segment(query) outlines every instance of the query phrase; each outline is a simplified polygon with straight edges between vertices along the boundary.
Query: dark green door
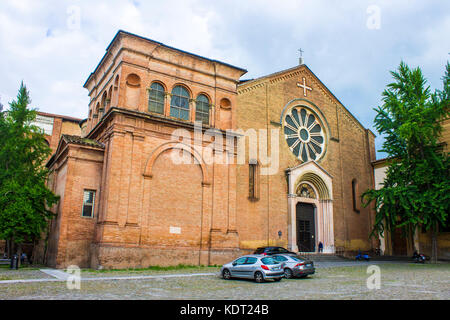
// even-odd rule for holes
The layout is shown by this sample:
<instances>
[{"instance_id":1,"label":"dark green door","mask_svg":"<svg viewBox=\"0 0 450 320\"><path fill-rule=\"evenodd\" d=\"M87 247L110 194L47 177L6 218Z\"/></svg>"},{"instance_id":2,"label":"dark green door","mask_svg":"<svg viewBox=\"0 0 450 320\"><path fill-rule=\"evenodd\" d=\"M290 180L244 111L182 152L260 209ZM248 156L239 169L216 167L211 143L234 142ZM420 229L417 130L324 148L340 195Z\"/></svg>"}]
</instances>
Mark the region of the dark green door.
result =
<instances>
[{"instance_id":1,"label":"dark green door","mask_svg":"<svg viewBox=\"0 0 450 320\"><path fill-rule=\"evenodd\" d=\"M297 225L297 243L299 251L304 252L315 252L315 230L314 207L312 204L302 203L298 203L296 207Z\"/></svg>"}]
</instances>

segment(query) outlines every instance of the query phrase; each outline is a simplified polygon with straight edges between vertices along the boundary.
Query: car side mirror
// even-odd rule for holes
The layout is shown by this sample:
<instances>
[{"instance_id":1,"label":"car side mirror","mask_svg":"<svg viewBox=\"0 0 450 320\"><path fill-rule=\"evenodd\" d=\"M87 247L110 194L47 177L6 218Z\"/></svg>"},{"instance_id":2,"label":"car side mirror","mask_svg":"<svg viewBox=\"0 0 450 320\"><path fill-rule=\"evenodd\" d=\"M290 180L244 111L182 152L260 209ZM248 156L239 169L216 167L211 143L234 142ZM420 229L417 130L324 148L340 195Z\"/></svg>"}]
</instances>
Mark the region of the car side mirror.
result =
<instances>
[{"instance_id":1,"label":"car side mirror","mask_svg":"<svg viewBox=\"0 0 450 320\"><path fill-rule=\"evenodd\" d=\"M233 262L232 265L235 266L238 264L235 262Z\"/></svg>"}]
</instances>

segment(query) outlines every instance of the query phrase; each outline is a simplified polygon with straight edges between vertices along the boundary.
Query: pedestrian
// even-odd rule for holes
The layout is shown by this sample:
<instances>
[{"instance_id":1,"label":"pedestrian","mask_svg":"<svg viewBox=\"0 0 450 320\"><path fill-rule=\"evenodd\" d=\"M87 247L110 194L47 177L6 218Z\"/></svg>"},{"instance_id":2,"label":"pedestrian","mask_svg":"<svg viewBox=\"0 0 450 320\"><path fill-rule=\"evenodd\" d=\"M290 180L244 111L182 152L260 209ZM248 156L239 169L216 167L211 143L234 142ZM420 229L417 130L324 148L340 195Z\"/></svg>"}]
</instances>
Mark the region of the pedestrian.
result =
<instances>
[{"instance_id":1,"label":"pedestrian","mask_svg":"<svg viewBox=\"0 0 450 320\"><path fill-rule=\"evenodd\" d=\"M323 252L323 243L321 242L319 242L318 249L319 249L319 253Z\"/></svg>"},{"instance_id":2,"label":"pedestrian","mask_svg":"<svg viewBox=\"0 0 450 320\"><path fill-rule=\"evenodd\" d=\"M22 264L26 263L24 262L27 261L27 257L26 253L22 253L21 256L21 264Z\"/></svg>"}]
</instances>

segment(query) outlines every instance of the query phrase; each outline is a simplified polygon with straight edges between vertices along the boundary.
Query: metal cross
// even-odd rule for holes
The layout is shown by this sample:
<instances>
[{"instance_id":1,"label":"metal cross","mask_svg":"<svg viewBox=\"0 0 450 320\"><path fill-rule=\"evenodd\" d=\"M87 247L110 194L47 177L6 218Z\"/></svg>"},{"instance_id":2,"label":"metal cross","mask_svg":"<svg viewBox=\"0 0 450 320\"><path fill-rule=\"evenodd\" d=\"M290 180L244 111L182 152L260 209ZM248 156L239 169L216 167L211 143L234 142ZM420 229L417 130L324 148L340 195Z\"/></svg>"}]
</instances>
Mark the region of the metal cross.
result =
<instances>
[{"instance_id":1,"label":"metal cross","mask_svg":"<svg viewBox=\"0 0 450 320\"><path fill-rule=\"evenodd\" d=\"M306 80L303 76L303 84L299 83L297 83L297 86L303 88L305 98L307 95L307 90L313 91L312 90L312 88L307 86L306 84Z\"/></svg>"},{"instance_id":2,"label":"metal cross","mask_svg":"<svg viewBox=\"0 0 450 320\"><path fill-rule=\"evenodd\" d=\"M301 48L297 50L299 51L300 54L300 57L302 57L302 53L304 52Z\"/></svg>"}]
</instances>

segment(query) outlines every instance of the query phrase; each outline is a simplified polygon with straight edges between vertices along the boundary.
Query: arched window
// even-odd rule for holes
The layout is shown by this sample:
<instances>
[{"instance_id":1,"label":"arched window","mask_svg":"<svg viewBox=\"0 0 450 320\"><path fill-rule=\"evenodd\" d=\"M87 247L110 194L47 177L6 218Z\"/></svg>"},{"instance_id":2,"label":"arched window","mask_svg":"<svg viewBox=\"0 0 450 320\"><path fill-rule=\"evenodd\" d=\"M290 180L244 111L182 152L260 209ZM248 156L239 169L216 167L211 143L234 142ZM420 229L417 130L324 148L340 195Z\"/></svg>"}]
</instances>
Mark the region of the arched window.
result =
<instances>
[{"instance_id":1,"label":"arched window","mask_svg":"<svg viewBox=\"0 0 450 320\"><path fill-rule=\"evenodd\" d=\"M197 97L196 104L196 113L195 117L196 121L200 121L205 125L209 125L209 114L210 106L209 99L204 95L202 94Z\"/></svg>"},{"instance_id":2,"label":"arched window","mask_svg":"<svg viewBox=\"0 0 450 320\"><path fill-rule=\"evenodd\" d=\"M353 179L352 182L352 194L353 206L353 210L358 213L360 212L360 207L359 202L360 204L359 197L358 183L356 179Z\"/></svg>"},{"instance_id":3,"label":"arched window","mask_svg":"<svg viewBox=\"0 0 450 320\"><path fill-rule=\"evenodd\" d=\"M160 83L154 82L151 86L149 92L149 97L148 108L150 112L156 112L154 113L164 114L164 88Z\"/></svg>"},{"instance_id":4,"label":"arched window","mask_svg":"<svg viewBox=\"0 0 450 320\"><path fill-rule=\"evenodd\" d=\"M103 118L102 117L106 109L107 103L107 93L106 90L103 94L100 107L98 112L99 114L99 118Z\"/></svg>"},{"instance_id":5,"label":"arched window","mask_svg":"<svg viewBox=\"0 0 450 320\"><path fill-rule=\"evenodd\" d=\"M111 106L112 96L113 86L111 85L109 89L108 94L106 101L107 106L106 104L105 111L107 111Z\"/></svg>"},{"instance_id":6,"label":"arched window","mask_svg":"<svg viewBox=\"0 0 450 320\"><path fill-rule=\"evenodd\" d=\"M93 115L93 118L97 120L99 117L100 107L100 103L97 103L96 108L95 106L95 111Z\"/></svg>"},{"instance_id":7,"label":"arched window","mask_svg":"<svg viewBox=\"0 0 450 320\"><path fill-rule=\"evenodd\" d=\"M172 91L171 105L170 110L170 116L181 119L185 120L189 120L189 114L190 110L189 103L190 96L188 90L181 86L176 86Z\"/></svg>"}]
</instances>

